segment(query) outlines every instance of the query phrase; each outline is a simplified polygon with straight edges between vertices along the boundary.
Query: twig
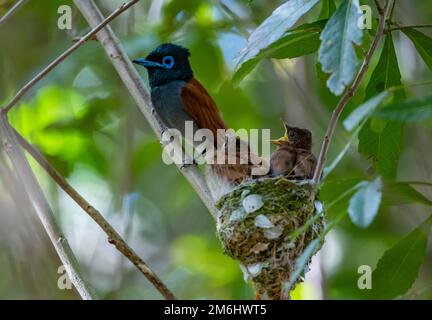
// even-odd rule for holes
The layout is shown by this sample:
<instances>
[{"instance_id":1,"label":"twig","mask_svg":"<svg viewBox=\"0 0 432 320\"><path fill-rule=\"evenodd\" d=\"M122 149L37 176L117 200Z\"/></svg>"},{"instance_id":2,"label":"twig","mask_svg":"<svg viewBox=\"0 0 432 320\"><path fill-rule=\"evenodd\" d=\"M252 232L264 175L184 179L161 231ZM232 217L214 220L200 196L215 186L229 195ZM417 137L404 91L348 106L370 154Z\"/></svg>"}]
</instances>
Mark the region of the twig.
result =
<instances>
[{"instance_id":1,"label":"twig","mask_svg":"<svg viewBox=\"0 0 432 320\"><path fill-rule=\"evenodd\" d=\"M21 88L18 92L6 106L6 107L1 110L2 114L7 114L10 109L15 106L18 101L37 83L43 78L54 68L89 39L98 32L102 29L110 22L119 15L140 0L131 0L131 1L122 5L117 9L110 14L109 16L93 27L94 28L72 46L59 56Z\"/></svg>"},{"instance_id":2,"label":"twig","mask_svg":"<svg viewBox=\"0 0 432 320\"><path fill-rule=\"evenodd\" d=\"M67 181L44 157L44 156L24 139L16 130L12 128L18 141L22 146L39 164L52 178L89 216L95 221L108 236L108 242L114 245L118 251L119 251L133 263L155 287L166 299L174 300L175 296L173 294L160 279L147 265L130 247L107 221L98 210L97 210L80 195Z\"/></svg>"},{"instance_id":3,"label":"twig","mask_svg":"<svg viewBox=\"0 0 432 320\"><path fill-rule=\"evenodd\" d=\"M386 19L391 2L391 0L386 0L383 11L380 15L378 29L372 44L368 52L365 57L363 64L354 82L348 90L344 94L332 114L322 145L313 179L315 186L315 191L318 186L319 181L324 168L325 162L327 158L328 149L334 133L339 117L349 101L354 95L359 87L369 67L372 58L384 33L386 23Z\"/></svg>"},{"instance_id":4,"label":"twig","mask_svg":"<svg viewBox=\"0 0 432 320\"><path fill-rule=\"evenodd\" d=\"M383 9L380 4L378 0L374 0L377 10L381 15L383 13Z\"/></svg>"},{"instance_id":5,"label":"twig","mask_svg":"<svg viewBox=\"0 0 432 320\"><path fill-rule=\"evenodd\" d=\"M59 185L64 190L84 209L107 234L109 241L133 263L162 294L166 299L175 299L174 295L170 292L157 276L156 276L139 256L135 253L119 235L108 223L99 212L95 209L71 187L63 177L44 159L42 155L38 152L22 137L15 131L16 135L20 142L51 176ZM27 83L1 111L1 116L7 124L7 112L39 81L44 77L53 69L80 46L88 40L94 37L94 35L105 27L110 22L120 14L140 0L132 0L124 4L114 11L106 18L102 20L89 32L77 42L52 62L44 69Z\"/></svg>"},{"instance_id":6,"label":"twig","mask_svg":"<svg viewBox=\"0 0 432 320\"><path fill-rule=\"evenodd\" d=\"M391 7L389 17L388 16L388 21L390 24L393 20L394 12L395 12L396 4L397 0L394 0Z\"/></svg>"},{"instance_id":7,"label":"twig","mask_svg":"<svg viewBox=\"0 0 432 320\"><path fill-rule=\"evenodd\" d=\"M421 25L416 25L400 26L392 28L387 29L386 32L390 32L394 31L401 30L409 28L432 28L432 24L419 24Z\"/></svg>"},{"instance_id":8,"label":"twig","mask_svg":"<svg viewBox=\"0 0 432 320\"><path fill-rule=\"evenodd\" d=\"M76 42L80 41L82 37L78 36L72 38L72 42ZM86 40L89 41L97 40L95 35L94 35L88 39Z\"/></svg>"},{"instance_id":9,"label":"twig","mask_svg":"<svg viewBox=\"0 0 432 320\"><path fill-rule=\"evenodd\" d=\"M10 18L15 14L18 10L27 0L19 0L0 18L0 27Z\"/></svg>"},{"instance_id":10,"label":"twig","mask_svg":"<svg viewBox=\"0 0 432 320\"><path fill-rule=\"evenodd\" d=\"M90 300L95 299L95 296L90 288L84 280L79 270L79 266L75 257L65 237L56 223L51 209L34 175L30 166L21 149L14 133L13 129L9 124L5 114L0 115L0 135L2 144L18 174L20 180L21 180L27 194L43 226L59 257L65 268L70 280L82 298L86 300Z\"/></svg>"},{"instance_id":11,"label":"twig","mask_svg":"<svg viewBox=\"0 0 432 320\"><path fill-rule=\"evenodd\" d=\"M403 181L399 183L403 183L413 185L418 185L432 187L432 183L431 182L419 181Z\"/></svg>"},{"instance_id":12,"label":"twig","mask_svg":"<svg viewBox=\"0 0 432 320\"><path fill-rule=\"evenodd\" d=\"M393 92L396 91L406 89L407 87L411 87L411 88L415 87L428 85L432 85L432 78L431 80L417 81L419 82L405 83L405 84L392 87L391 87L386 90L393 91Z\"/></svg>"},{"instance_id":13,"label":"twig","mask_svg":"<svg viewBox=\"0 0 432 320\"><path fill-rule=\"evenodd\" d=\"M139 108L149 123L156 135L160 138L164 129L155 116L149 94L140 76L131 62L125 51L110 27L109 26L97 34L97 38L99 42L105 50L114 67ZM184 166L178 165L179 169L192 186L207 208L214 218L217 219L217 213L209 190L203 178L203 176L196 165L192 165ZM91 27L98 24L103 18L98 8L93 1L85 0L74 0L75 5L77 6Z\"/></svg>"}]
</instances>

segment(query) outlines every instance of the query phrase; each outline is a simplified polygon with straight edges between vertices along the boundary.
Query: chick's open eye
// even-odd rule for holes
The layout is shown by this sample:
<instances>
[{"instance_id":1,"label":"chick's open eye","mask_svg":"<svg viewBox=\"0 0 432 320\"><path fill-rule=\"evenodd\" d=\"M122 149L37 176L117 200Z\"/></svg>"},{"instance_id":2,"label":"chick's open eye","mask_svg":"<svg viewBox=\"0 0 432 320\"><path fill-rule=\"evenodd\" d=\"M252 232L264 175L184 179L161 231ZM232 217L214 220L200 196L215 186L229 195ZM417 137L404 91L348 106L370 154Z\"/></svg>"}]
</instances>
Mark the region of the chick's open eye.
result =
<instances>
[{"instance_id":1,"label":"chick's open eye","mask_svg":"<svg viewBox=\"0 0 432 320\"><path fill-rule=\"evenodd\" d=\"M296 132L291 130L288 132L288 135L289 139L295 139L296 136Z\"/></svg>"},{"instance_id":2,"label":"chick's open eye","mask_svg":"<svg viewBox=\"0 0 432 320\"><path fill-rule=\"evenodd\" d=\"M163 66L167 69L171 69L174 65L174 58L171 56L165 56L164 58L163 56L162 62Z\"/></svg>"}]
</instances>

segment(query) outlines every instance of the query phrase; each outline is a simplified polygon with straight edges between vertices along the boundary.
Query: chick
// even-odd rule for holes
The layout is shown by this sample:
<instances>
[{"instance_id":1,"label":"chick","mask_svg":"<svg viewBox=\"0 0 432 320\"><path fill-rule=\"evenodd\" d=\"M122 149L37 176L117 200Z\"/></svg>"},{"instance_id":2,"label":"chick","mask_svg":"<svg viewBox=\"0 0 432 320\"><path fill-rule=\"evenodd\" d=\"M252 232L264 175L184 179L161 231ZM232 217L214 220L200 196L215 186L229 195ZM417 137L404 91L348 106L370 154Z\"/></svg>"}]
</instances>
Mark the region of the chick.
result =
<instances>
[{"instance_id":1,"label":"chick","mask_svg":"<svg viewBox=\"0 0 432 320\"><path fill-rule=\"evenodd\" d=\"M312 179L316 165L316 157L311 153L312 141L312 133L308 130L295 127L291 127L285 124L286 131L283 137L270 141L279 146L273 153L270 160L270 176L274 177L282 175L301 180L302 179Z\"/></svg>"}]
</instances>

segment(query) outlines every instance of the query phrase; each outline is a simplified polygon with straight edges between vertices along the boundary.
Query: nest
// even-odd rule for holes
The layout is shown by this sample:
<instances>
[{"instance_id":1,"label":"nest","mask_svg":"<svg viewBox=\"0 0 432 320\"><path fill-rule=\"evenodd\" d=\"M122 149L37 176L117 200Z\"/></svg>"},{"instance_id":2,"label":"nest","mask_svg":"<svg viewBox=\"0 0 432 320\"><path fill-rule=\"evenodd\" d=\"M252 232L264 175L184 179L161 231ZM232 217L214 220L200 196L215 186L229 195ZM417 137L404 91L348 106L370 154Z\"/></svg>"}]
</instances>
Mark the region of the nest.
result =
<instances>
[{"instance_id":1,"label":"nest","mask_svg":"<svg viewBox=\"0 0 432 320\"><path fill-rule=\"evenodd\" d=\"M218 219L217 231L226 254L239 261L246 280L251 280L254 285L257 298L264 299L289 299L289 293L303 277L305 269L295 281L290 281L296 266L296 261L311 241L319 237L323 231L324 219L322 211L318 201L311 199L312 186L306 181L296 181L283 178L267 178L246 183L241 185L221 198L216 205L220 212Z\"/></svg>"}]
</instances>

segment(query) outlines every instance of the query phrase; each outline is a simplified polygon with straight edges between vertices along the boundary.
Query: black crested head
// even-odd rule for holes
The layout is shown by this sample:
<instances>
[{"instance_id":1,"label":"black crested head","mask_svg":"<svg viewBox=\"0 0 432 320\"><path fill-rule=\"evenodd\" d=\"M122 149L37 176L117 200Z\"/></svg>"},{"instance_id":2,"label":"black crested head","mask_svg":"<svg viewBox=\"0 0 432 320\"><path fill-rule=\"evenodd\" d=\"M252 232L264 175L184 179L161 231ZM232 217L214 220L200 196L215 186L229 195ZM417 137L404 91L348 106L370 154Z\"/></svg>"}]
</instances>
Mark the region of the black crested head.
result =
<instances>
[{"instance_id":1,"label":"black crested head","mask_svg":"<svg viewBox=\"0 0 432 320\"><path fill-rule=\"evenodd\" d=\"M177 80L184 81L188 81L193 78L193 73L189 61L190 54L189 50L181 46L169 43L166 43L159 46L155 49L144 59L137 59L132 61L135 63L143 66L148 70L150 86L155 87Z\"/></svg>"}]
</instances>

